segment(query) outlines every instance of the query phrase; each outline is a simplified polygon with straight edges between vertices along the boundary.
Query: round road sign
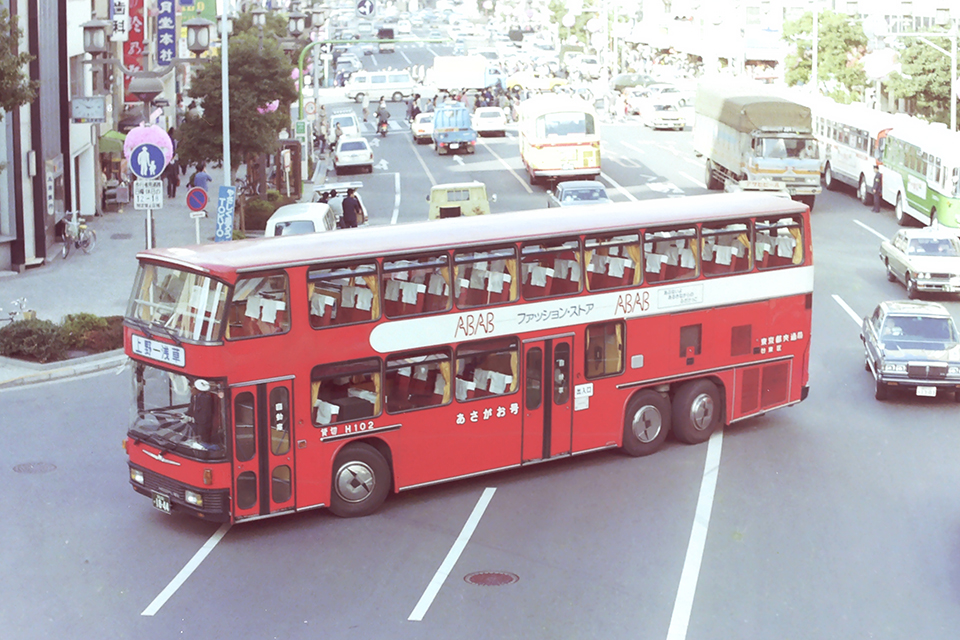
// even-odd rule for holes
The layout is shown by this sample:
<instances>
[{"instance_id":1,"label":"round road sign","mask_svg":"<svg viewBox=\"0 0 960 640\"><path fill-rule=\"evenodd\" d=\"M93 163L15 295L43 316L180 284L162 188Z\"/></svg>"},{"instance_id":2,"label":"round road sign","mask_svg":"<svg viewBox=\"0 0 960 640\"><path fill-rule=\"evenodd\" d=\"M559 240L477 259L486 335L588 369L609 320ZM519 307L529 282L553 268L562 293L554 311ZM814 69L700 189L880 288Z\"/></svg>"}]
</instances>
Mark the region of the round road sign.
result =
<instances>
[{"instance_id":1,"label":"round road sign","mask_svg":"<svg viewBox=\"0 0 960 640\"><path fill-rule=\"evenodd\" d=\"M208 201L208 196L205 190L199 187L192 187L186 194L187 204L191 211L195 212L204 210L206 208Z\"/></svg>"},{"instance_id":2,"label":"round road sign","mask_svg":"<svg viewBox=\"0 0 960 640\"><path fill-rule=\"evenodd\" d=\"M129 159L129 165L131 170L137 177L145 179L154 179L160 176L166 164L166 162L163 151L159 146L149 143L143 143L134 147Z\"/></svg>"}]
</instances>

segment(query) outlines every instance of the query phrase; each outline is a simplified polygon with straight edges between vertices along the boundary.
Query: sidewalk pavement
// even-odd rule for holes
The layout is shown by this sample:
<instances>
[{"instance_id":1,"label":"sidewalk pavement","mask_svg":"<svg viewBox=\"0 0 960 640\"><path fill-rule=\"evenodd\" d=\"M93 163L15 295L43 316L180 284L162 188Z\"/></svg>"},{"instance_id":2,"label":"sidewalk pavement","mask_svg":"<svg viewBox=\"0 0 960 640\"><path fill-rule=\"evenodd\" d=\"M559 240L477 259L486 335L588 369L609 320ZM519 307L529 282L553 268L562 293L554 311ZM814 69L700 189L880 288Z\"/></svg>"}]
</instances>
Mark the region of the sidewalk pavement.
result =
<instances>
[{"instance_id":1,"label":"sidewalk pavement","mask_svg":"<svg viewBox=\"0 0 960 640\"><path fill-rule=\"evenodd\" d=\"M0 320L18 307L11 301L27 298L26 309L35 310L38 318L59 322L68 314L87 312L103 316L124 315L137 268L136 254L145 248L146 212L134 210L132 201L119 211L106 212L102 217L85 216L87 225L97 233L97 245L89 255L74 247L66 259L62 259L60 242L50 247L46 263L19 274L0 271ZM0 356L0 389L67 377L121 366L127 357L121 350L42 365ZM175 198L165 200L163 209L153 212L155 223L155 243L157 247L196 245L196 224L186 203L187 186L181 183ZM217 195L223 180L223 169L209 168L213 180L210 185L206 218L200 219L200 243L213 242L215 232ZM305 199L313 196L310 183L305 185Z\"/></svg>"}]
</instances>

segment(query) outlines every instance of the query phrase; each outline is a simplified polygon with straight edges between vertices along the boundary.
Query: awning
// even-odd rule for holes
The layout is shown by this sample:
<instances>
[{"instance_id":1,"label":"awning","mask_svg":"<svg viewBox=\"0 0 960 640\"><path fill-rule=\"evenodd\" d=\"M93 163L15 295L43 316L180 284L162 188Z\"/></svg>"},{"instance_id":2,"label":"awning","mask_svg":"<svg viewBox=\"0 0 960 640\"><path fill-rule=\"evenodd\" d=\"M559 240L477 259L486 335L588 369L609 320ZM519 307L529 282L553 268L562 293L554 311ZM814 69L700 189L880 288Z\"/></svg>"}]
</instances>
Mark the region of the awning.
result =
<instances>
[{"instance_id":1,"label":"awning","mask_svg":"<svg viewBox=\"0 0 960 640\"><path fill-rule=\"evenodd\" d=\"M99 144L99 149L100 153L109 153L122 156L124 143L126 135L115 130L110 130L100 137Z\"/></svg>"}]
</instances>

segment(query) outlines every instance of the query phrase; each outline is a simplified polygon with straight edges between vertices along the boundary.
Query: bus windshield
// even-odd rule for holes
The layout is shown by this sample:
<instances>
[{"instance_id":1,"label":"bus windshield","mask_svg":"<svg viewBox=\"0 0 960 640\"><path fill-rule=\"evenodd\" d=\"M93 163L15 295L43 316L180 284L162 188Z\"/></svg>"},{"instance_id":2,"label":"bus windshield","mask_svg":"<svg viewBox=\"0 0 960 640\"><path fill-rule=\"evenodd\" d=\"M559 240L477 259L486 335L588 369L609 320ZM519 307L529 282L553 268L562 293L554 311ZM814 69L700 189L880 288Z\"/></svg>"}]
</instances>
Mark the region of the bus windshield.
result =
<instances>
[{"instance_id":1,"label":"bus windshield","mask_svg":"<svg viewBox=\"0 0 960 640\"><path fill-rule=\"evenodd\" d=\"M229 287L224 283L199 274L143 262L139 268L133 291L126 315L126 319L149 334L155 332L175 340L183 339L199 342L219 342L221 321L226 309L225 303Z\"/></svg>"},{"instance_id":2,"label":"bus windshield","mask_svg":"<svg viewBox=\"0 0 960 640\"><path fill-rule=\"evenodd\" d=\"M596 135L595 124L592 114L584 112L554 112L542 115L537 120L537 137L563 136L572 135Z\"/></svg>"},{"instance_id":3,"label":"bus windshield","mask_svg":"<svg viewBox=\"0 0 960 640\"><path fill-rule=\"evenodd\" d=\"M224 391L220 382L186 376L138 362L133 379L135 402L128 437L147 442L164 450L203 460L225 459L226 453Z\"/></svg>"}]
</instances>

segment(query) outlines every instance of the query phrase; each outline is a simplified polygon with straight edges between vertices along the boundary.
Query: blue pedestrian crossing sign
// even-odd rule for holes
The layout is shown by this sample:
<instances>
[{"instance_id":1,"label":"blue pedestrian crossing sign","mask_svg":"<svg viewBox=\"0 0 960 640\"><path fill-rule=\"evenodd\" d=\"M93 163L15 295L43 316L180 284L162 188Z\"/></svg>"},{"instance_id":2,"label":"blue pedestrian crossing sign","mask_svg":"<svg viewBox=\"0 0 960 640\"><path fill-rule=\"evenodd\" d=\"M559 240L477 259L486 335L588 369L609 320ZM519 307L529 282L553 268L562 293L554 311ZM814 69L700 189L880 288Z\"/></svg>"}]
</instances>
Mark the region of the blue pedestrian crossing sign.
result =
<instances>
[{"instance_id":1,"label":"blue pedestrian crossing sign","mask_svg":"<svg viewBox=\"0 0 960 640\"><path fill-rule=\"evenodd\" d=\"M166 162L163 151L159 146L149 143L142 143L134 148L131 154L129 165L131 170L135 176L145 179L154 179L159 177L165 167Z\"/></svg>"},{"instance_id":2,"label":"blue pedestrian crossing sign","mask_svg":"<svg viewBox=\"0 0 960 640\"><path fill-rule=\"evenodd\" d=\"M375 0L357 0L356 11L356 16L363 18L373 18L376 14L376 4Z\"/></svg>"}]
</instances>

